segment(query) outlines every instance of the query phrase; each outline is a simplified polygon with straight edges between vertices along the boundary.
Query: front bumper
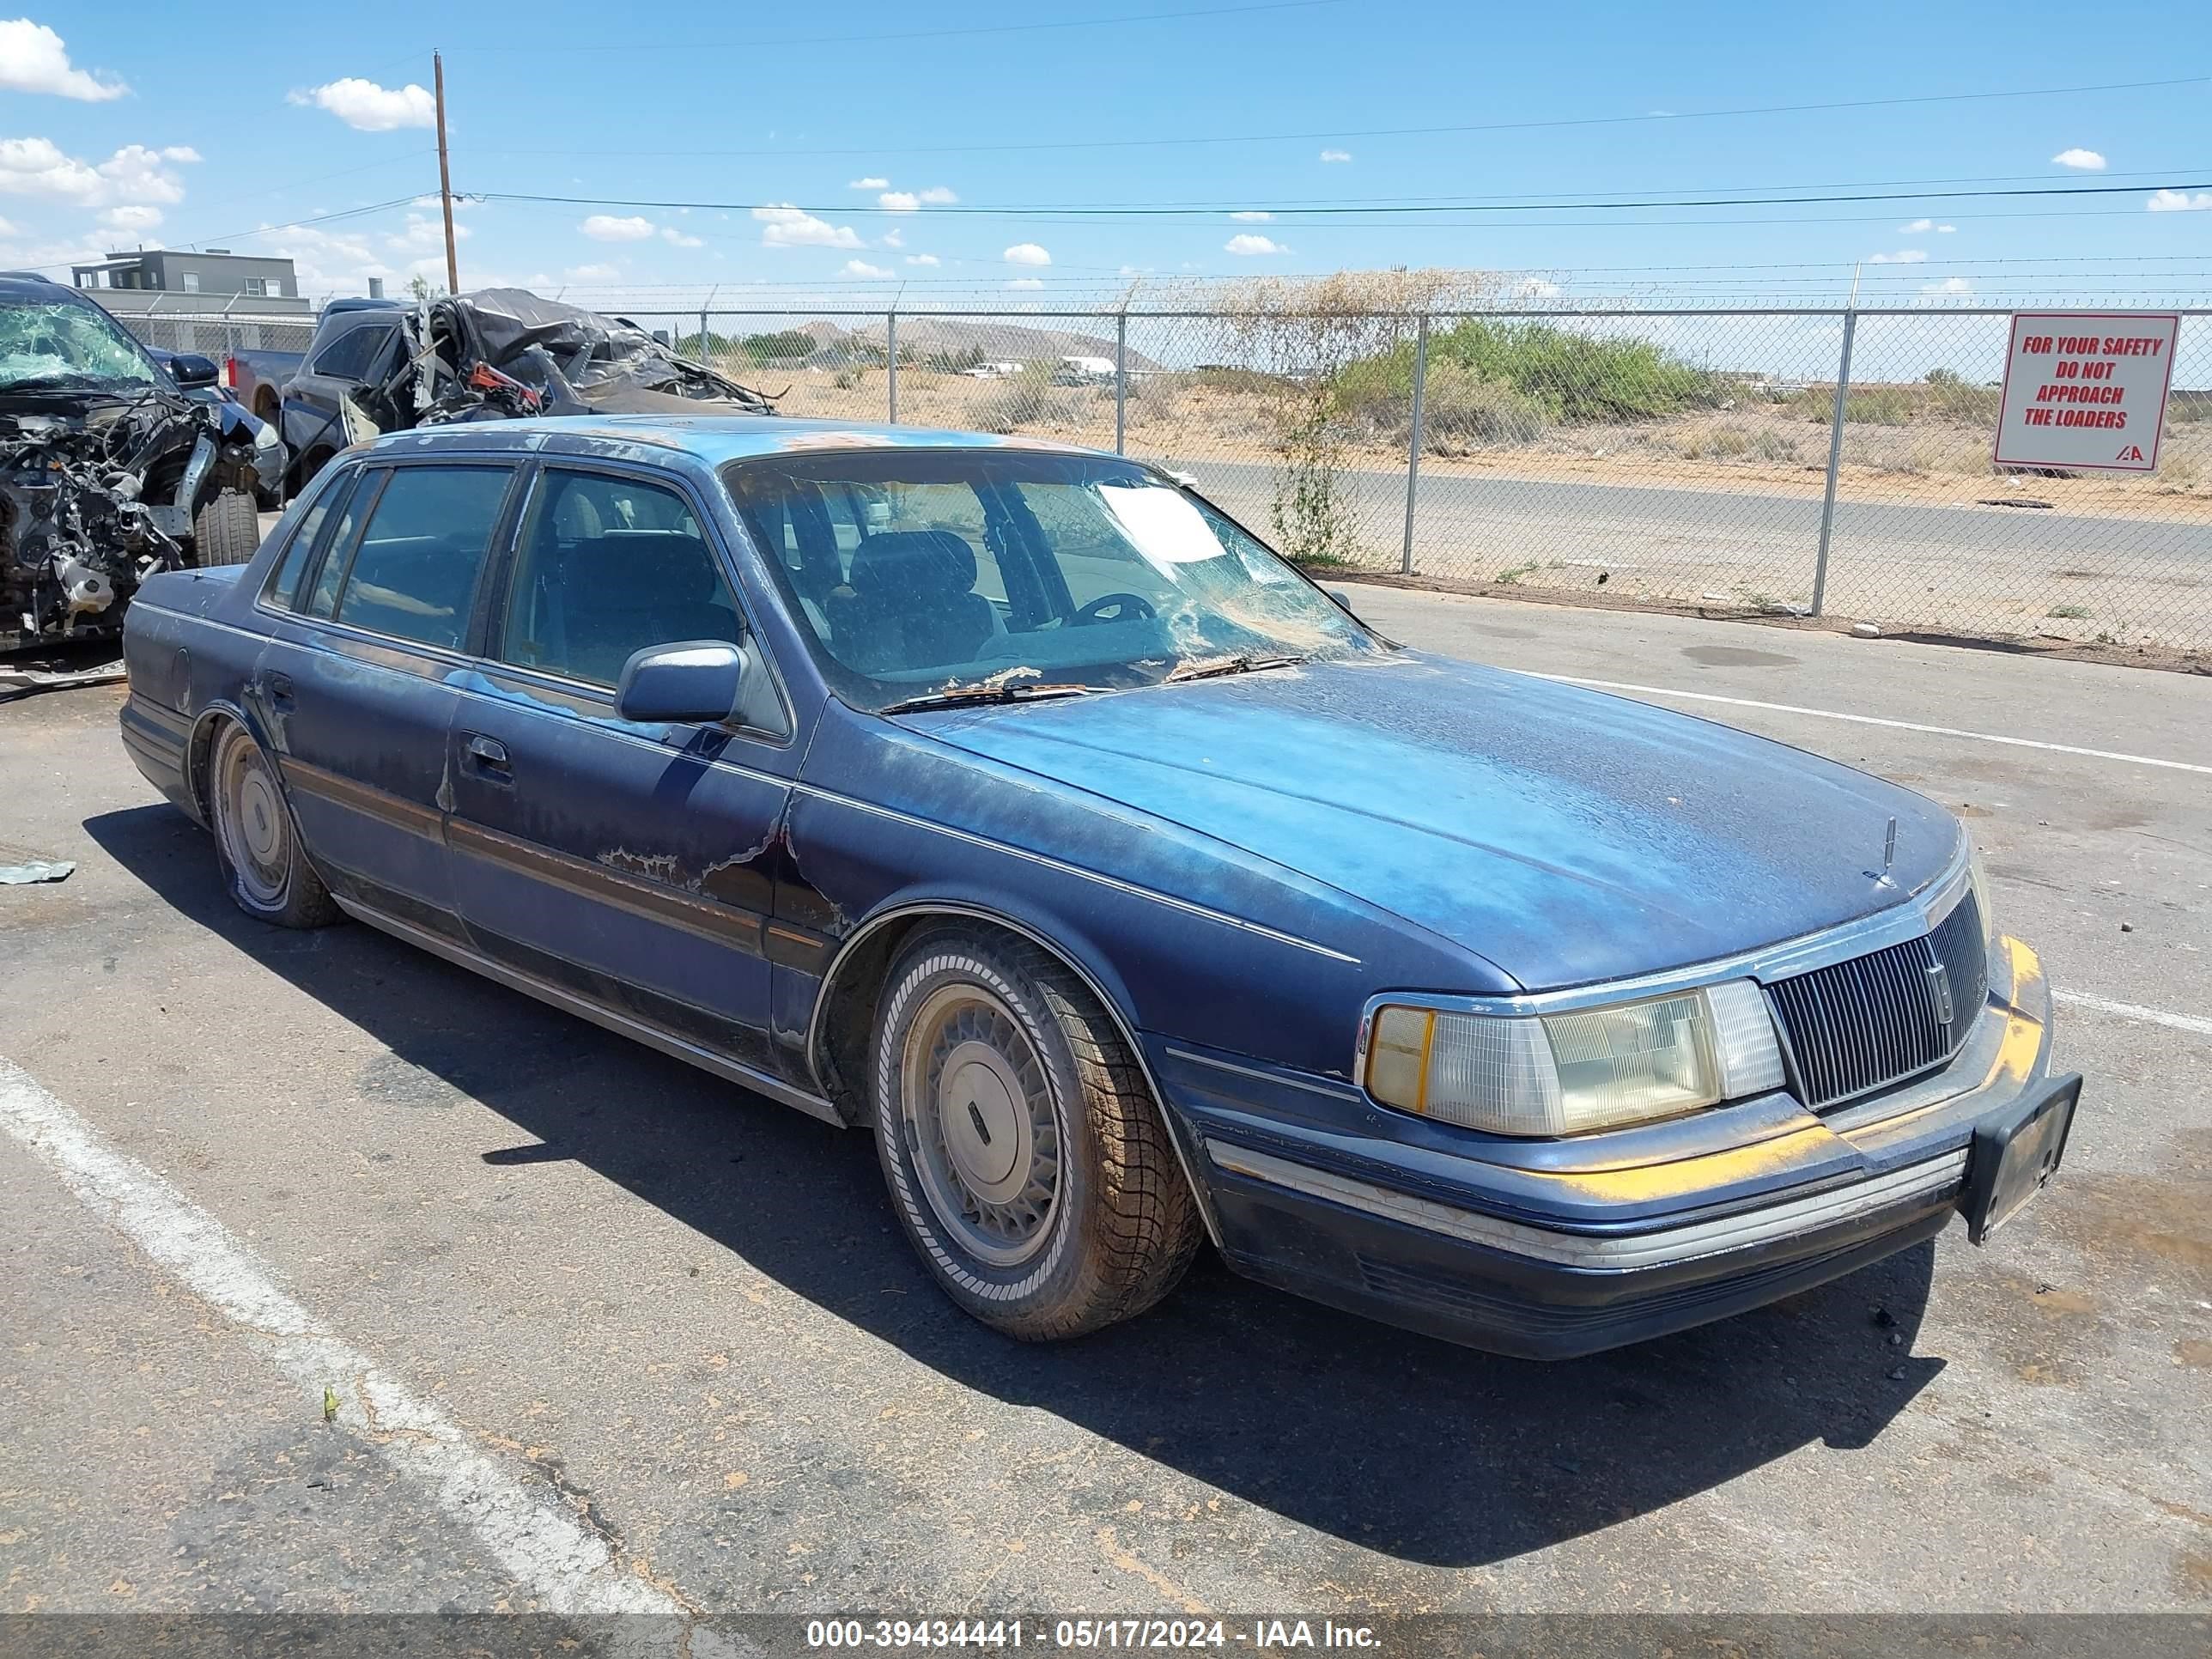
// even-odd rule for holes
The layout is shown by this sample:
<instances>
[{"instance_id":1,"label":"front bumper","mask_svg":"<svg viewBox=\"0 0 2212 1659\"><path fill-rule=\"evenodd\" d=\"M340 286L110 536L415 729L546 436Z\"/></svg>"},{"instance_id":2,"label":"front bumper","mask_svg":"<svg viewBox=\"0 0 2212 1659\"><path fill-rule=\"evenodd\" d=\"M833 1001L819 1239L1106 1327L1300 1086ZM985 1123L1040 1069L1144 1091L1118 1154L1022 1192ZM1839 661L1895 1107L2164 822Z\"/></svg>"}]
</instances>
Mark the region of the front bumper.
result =
<instances>
[{"instance_id":1,"label":"front bumper","mask_svg":"<svg viewBox=\"0 0 2212 1659\"><path fill-rule=\"evenodd\" d=\"M1991 996L1960 1052L1939 1072L1816 1117L1783 1096L1744 1104L1678 1129L1492 1150L1497 1164L1431 1137L1424 1146L1353 1092L1330 1106L1328 1088L1169 1043L1157 1052L1166 1088L1208 1181L1210 1208L1224 1254L1239 1271L1297 1294L1475 1347L1529 1358L1563 1358L1639 1340L1750 1309L1839 1276L1935 1236L1959 1209L1975 1127L2014 1111L2050 1074L2050 1001L2038 959L2026 945L2007 939L1991 963ZM1744 1133L1715 1145L1731 1117Z\"/></svg>"}]
</instances>

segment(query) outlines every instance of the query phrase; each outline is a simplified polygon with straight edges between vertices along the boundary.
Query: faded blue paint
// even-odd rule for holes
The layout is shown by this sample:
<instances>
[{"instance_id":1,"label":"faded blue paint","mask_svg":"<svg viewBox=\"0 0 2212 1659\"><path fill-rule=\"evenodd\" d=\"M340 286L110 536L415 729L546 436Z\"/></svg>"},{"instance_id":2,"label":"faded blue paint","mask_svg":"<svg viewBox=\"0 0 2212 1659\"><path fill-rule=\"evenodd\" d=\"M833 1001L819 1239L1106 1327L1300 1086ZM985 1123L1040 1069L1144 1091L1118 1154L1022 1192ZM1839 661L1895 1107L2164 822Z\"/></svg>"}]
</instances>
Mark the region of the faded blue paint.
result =
<instances>
[{"instance_id":1,"label":"faded blue paint","mask_svg":"<svg viewBox=\"0 0 2212 1659\"><path fill-rule=\"evenodd\" d=\"M485 661L489 617L452 653L371 640L256 605L297 514L241 574L176 573L145 583L126 627L125 738L140 769L190 811L193 721L231 710L271 753L362 787L292 797L305 841L348 896L783 1082L859 1103L820 1045L807 1046L836 948L878 919L939 908L994 915L1049 944L1097 986L1142 1054L1230 1259L1272 1282L1461 1338L1553 1352L1702 1317L1522 1267L1214 1170L1200 1147L1212 1135L1471 1210L1562 1226L1625 1229L1870 1171L1870 1157L1778 1092L1680 1120L1559 1142L1510 1141L1378 1108L1349 1076L1362 1006L1391 990L1496 996L1627 977L1736 954L1902 905L1955 856L1960 830L1934 802L1846 768L1732 729L1617 697L1407 651L1058 701L875 716L833 697L715 475L733 460L838 447L1066 447L947 431L747 417L607 416L459 426L391 435L341 459L342 466L467 453L528 467L558 458L651 469L690 484L792 721L789 734L620 721L609 694ZM1365 1288L1358 1257L1378 1253L1407 1269L1458 1275L1506 1313L1421 1311ZM1956 1146L1994 1101L1971 1089L1882 1148L1888 1162ZM1698 1190L1593 1180L1727 1157L1747 1155ZM1851 1238L1853 1262L1925 1235L1927 1214ZM1759 1281L1767 1297L1840 1269L1834 1251ZM471 738L504 745L513 780L471 769ZM266 698L266 670L286 664L295 685L289 710ZM1876 881L1890 818L1899 826L1892 885ZM1561 1308L1603 1301L1603 1320L1585 1328ZM1733 1306L1726 1266L1704 1308ZM1673 1297L1682 1273L1634 1284Z\"/></svg>"}]
</instances>

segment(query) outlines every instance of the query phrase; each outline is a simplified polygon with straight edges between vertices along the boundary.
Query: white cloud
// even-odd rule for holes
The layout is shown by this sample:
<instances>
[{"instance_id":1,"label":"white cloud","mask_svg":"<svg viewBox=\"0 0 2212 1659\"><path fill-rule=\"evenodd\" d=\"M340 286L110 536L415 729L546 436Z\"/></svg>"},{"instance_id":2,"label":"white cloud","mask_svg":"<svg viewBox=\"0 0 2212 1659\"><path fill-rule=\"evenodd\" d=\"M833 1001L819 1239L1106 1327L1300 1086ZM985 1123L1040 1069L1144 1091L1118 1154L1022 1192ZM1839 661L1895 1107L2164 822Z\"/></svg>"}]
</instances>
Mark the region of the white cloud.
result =
<instances>
[{"instance_id":1,"label":"white cloud","mask_svg":"<svg viewBox=\"0 0 2212 1659\"><path fill-rule=\"evenodd\" d=\"M158 150L139 144L125 145L96 165L68 155L43 137L0 139L0 192L52 198L95 207L117 201L173 204L184 199L184 185L169 164L198 161L198 153L188 147L174 146Z\"/></svg>"},{"instance_id":2,"label":"white cloud","mask_svg":"<svg viewBox=\"0 0 2212 1659\"><path fill-rule=\"evenodd\" d=\"M595 214L584 218L577 227L580 234L591 240L611 242L645 240L655 235L655 226L643 216L618 216L604 214Z\"/></svg>"},{"instance_id":3,"label":"white cloud","mask_svg":"<svg viewBox=\"0 0 2212 1659\"><path fill-rule=\"evenodd\" d=\"M1540 299L1557 298L1563 291L1559 284L1546 279L1531 276L1523 277L1513 284L1510 291L1514 297Z\"/></svg>"},{"instance_id":4,"label":"white cloud","mask_svg":"<svg viewBox=\"0 0 2212 1659\"><path fill-rule=\"evenodd\" d=\"M751 209L751 217L763 225L762 245L770 246L817 246L860 250L866 244L850 227L835 227L792 204L775 204Z\"/></svg>"},{"instance_id":5,"label":"white cloud","mask_svg":"<svg viewBox=\"0 0 2212 1659\"><path fill-rule=\"evenodd\" d=\"M1925 250L1907 248L1890 252L1878 252L1869 256L1866 262L1872 264L1908 264L1923 263L1929 258Z\"/></svg>"},{"instance_id":6,"label":"white cloud","mask_svg":"<svg viewBox=\"0 0 2212 1659\"><path fill-rule=\"evenodd\" d=\"M87 102L106 101L126 95L131 88L120 81L105 80L70 64L63 39L51 28L26 18L0 21L0 87L19 92L46 94Z\"/></svg>"},{"instance_id":7,"label":"white cloud","mask_svg":"<svg viewBox=\"0 0 2212 1659\"><path fill-rule=\"evenodd\" d=\"M2147 210L2154 212L2200 210L2212 210L2212 193L2200 192L2191 195L2186 192L2168 189L2160 189L2147 202Z\"/></svg>"},{"instance_id":8,"label":"white cloud","mask_svg":"<svg viewBox=\"0 0 2212 1659\"><path fill-rule=\"evenodd\" d=\"M1352 158L1350 152L1335 149L1324 149L1320 153L1319 160L1325 163L1349 163Z\"/></svg>"},{"instance_id":9,"label":"white cloud","mask_svg":"<svg viewBox=\"0 0 2212 1659\"><path fill-rule=\"evenodd\" d=\"M919 192L919 199L923 205L949 205L958 202L957 195L949 188L940 185L927 188Z\"/></svg>"},{"instance_id":10,"label":"white cloud","mask_svg":"<svg viewBox=\"0 0 2212 1659\"><path fill-rule=\"evenodd\" d=\"M569 267L565 273L565 280L574 283L609 283L618 281L623 274L618 265L609 263L595 263Z\"/></svg>"},{"instance_id":11,"label":"white cloud","mask_svg":"<svg viewBox=\"0 0 2212 1659\"><path fill-rule=\"evenodd\" d=\"M1012 245L1004 251L1003 258L1008 264L1041 267L1051 264L1051 257L1046 249L1032 241Z\"/></svg>"},{"instance_id":12,"label":"white cloud","mask_svg":"<svg viewBox=\"0 0 2212 1659\"><path fill-rule=\"evenodd\" d=\"M435 116L434 99L430 92L416 83L389 88L362 77L343 77L321 86L288 94L289 103L322 108L356 130L374 131L434 126Z\"/></svg>"},{"instance_id":13,"label":"white cloud","mask_svg":"<svg viewBox=\"0 0 2212 1659\"><path fill-rule=\"evenodd\" d=\"M703 239L684 232L673 226L663 226L659 232L661 240L674 246L687 248L696 248L704 246Z\"/></svg>"},{"instance_id":14,"label":"white cloud","mask_svg":"<svg viewBox=\"0 0 2212 1659\"><path fill-rule=\"evenodd\" d=\"M888 280L896 274L890 270L855 258L847 262L840 273L845 276L866 280Z\"/></svg>"},{"instance_id":15,"label":"white cloud","mask_svg":"<svg viewBox=\"0 0 2212 1659\"><path fill-rule=\"evenodd\" d=\"M0 238L15 238L21 234L16 226L3 218L0 218Z\"/></svg>"},{"instance_id":16,"label":"white cloud","mask_svg":"<svg viewBox=\"0 0 2212 1659\"><path fill-rule=\"evenodd\" d=\"M2075 147L2063 150L2051 158L2053 164L2073 169L2088 171L2102 171L2107 167L2106 158L2100 153L2083 148Z\"/></svg>"},{"instance_id":17,"label":"white cloud","mask_svg":"<svg viewBox=\"0 0 2212 1659\"><path fill-rule=\"evenodd\" d=\"M1272 212L1262 210L1242 210L1230 213L1228 216L1232 222L1271 222L1274 217Z\"/></svg>"},{"instance_id":18,"label":"white cloud","mask_svg":"<svg viewBox=\"0 0 2212 1659\"><path fill-rule=\"evenodd\" d=\"M1956 228L1954 224L1936 222L1929 218L1923 217L1898 228L1899 234L1908 235L1932 233L1938 234L1954 234Z\"/></svg>"},{"instance_id":19,"label":"white cloud","mask_svg":"<svg viewBox=\"0 0 2212 1659\"><path fill-rule=\"evenodd\" d=\"M1971 295L1974 291L1972 282L1963 277L1953 276L1936 283L1923 284L1919 291L1930 295L1958 296Z\"/></svg>"},{"instance_id":20,"label":"white cloud","mask_svg":"<svg viewBox=\"0 0 2212 1659\"><path fill-rule=\"evenodd\" d=\"M918 196L911 192L887 191L878 195L878 206L886 211L907 213L918 210L920 201Z\"/></svg>"},{"instance_id":21,"label":"white cloud","mask_svg":"<svg viewBox=\"0 0 2212 1659\"><path fill-rule=\"evenodd\" d=\"M1241 257L1255 257L1285 253L1290 251L1267 236L1247 233L1233 235L1224 245L1224 252Z\"/></svg>"},{"instance_id":22,"label":"white cloud","mask_svg":"<svg viewBox=\"0 0 2212 1659\"><path fill-rule=\"evenodd\" d=\"M848 188L860 191L882 190L888 187L889 182L887 179L878 177L864 177L849 181Z\"/></svg>"},{"instance_id":23,"label":"white cloud","mask_svg":"<svg viewBox=\"0 0 2212 1659\"><path fill-rule=\"evenodd\" d=\"M106 228L119 232L133 232L149 229L161 223L164 216L159 209L145 204L127 204L106 209L99 216L99 222Z\"/></svg>"},{"instance_id":24,"label":"white cloud","mask_svg":"<svg viewBox=\"0 0 2212 1659\"><path fill-rule=\"evenodd\" d=\"M895 228L886 232L880 240L883 246L892 249L896 249L903 246L902 231Z\"/></svg>"},{"instance_id":25,"label":"white cloud","mask_svg":"<svg viewBox=\"0 0 2212 1659\"><path fill-rule=\"evenodd\" d=\"M910 265L933 267L939 266L941 262L936 255L926 253L907 255L903 262Z\"/></svg>"},{"instance_id":26,"label":"white cloud","mask_svg":"<svg viewBox=\"0 0 2212 1659\"><path fill-rule=\"evenodd\" d=\"M1039 290L1045 287L1043 281L1034 277L1024 277L1009 280L1005 285L1009 290Z\"/></svg>"},{"instance_id":27,"label":"white cloud","mask_svg":"<svg viewBox=\"0 0 2212 1659\"><path fill-rule=\"evenodd\" d=\"M400 230L386 237L387 246L398 252L406 252L443 249L444 230L442 220L410 213ZM454 228L455 243L467 240L473 233L471 227L457 220Z\"/></svg>"}]
</instances>

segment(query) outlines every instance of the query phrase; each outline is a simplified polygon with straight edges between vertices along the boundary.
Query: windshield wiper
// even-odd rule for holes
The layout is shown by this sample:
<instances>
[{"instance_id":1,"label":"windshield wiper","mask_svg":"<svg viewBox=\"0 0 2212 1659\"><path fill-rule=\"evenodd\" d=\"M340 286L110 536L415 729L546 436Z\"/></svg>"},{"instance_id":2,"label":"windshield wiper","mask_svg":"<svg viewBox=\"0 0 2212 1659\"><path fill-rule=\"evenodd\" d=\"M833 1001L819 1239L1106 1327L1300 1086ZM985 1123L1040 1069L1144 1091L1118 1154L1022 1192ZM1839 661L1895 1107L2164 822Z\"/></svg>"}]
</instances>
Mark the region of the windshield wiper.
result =
<instances>
[{"instance_id":1,"label":"windshield wiper","mask_svg":"<svg viewBox=\"0 0 2212 1659\"><path fill-rule=\"evenodd\" d=\"M1261 656L1241 654L1188 663L1169 672L1160 683L1173 683L1229 676L1297 665L1308 660L1305 656L1295 654Z\"/></svg>"},{"instance_id":2,"label":"windshield wiper","mask_svg":"<svg viewBox=\"0 0 2212 1659\"><path fill-rule=\"evenodd\" d=\"M1079 684L1029 682L1013 684L953 687L895 702L877 711L886 715L940 708L1000 703L1012 703L1089 694L1094 688Z\"/></svg>"}]
</instances>

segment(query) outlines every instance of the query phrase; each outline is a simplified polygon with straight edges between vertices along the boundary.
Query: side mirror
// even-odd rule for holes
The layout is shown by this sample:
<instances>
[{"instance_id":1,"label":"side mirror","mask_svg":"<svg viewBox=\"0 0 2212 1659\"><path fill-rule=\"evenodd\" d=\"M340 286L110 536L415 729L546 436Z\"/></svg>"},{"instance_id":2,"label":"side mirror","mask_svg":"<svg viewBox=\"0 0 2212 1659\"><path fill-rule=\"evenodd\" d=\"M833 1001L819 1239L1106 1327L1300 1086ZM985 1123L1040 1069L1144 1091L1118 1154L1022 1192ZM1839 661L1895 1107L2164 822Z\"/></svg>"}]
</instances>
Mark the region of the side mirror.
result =
<instances>
[{"instance_id":1,"label":"side mirror","mask_svg":"<svg viewBox=\"0 0 2212 1659\"><path fill-rule=\"evenodd\" d=\"M632 653L624 666L617 690L617 714L623 720L644 723L714 724L730 719L738 703L747 664L743 648L723 641L696 641L648 647Z\"/></svg>"},{"instance_id":2,"label":"side mirror","mask_svg":"<svg viewBox=\"0 0 2212 1659\"><path fill-rule=\"evenodd\" d=\"M218 368L211 359L199 354L174 354L168 358L168 366L173 378L180 388L190 389L216 385L220 377Z\"/></svg>"},{"instance_id":3,"label":"side mirror","mask_svg":"<svg viewBox=\"0 0 2212 1659\"><path fill-rule=\"evenodd\" d=\"M1331 586L1322 589L1328 597L1348 615L1357 617L1350 596L1343 588Z\"/></svg>"}]
</instances>

